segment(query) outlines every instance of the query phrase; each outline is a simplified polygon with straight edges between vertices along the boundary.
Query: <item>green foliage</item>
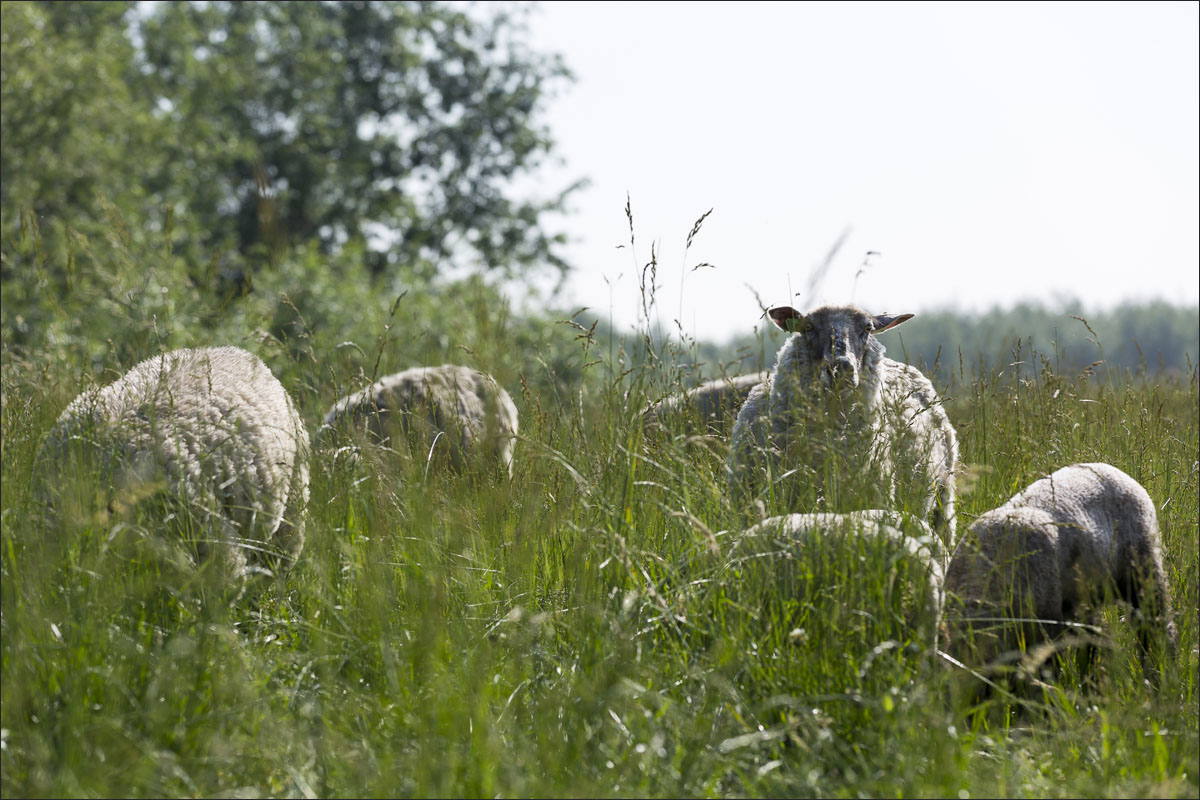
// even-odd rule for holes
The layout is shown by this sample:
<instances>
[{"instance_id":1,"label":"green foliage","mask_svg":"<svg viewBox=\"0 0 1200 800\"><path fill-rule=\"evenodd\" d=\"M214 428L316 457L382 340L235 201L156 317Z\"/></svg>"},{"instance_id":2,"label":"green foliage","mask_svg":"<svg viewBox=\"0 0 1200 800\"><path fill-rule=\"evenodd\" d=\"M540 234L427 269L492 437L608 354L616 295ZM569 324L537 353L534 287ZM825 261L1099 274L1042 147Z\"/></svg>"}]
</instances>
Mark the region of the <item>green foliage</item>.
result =
<instances>
[{"instance_id":1,"label":"green foliage","mask_svg":"<svg viewBox=\"0 0 1200 800\"><path fill-rule=\"evenodd\" d=\"M1032 352L1038 371L1016 382L969 374L948 397L967 469L959 484L961 525L1042 474L1072 461L1107 460L1142 481L1160 508L1166 563L1179 614L1180 652L1157 693L1146 686L1130 627L1113 608L1098 619L1107 642L1094 674L1082 676L1066 660L1050 689L1023 698L995 695L979 707L960 705L927 637L909 623L901 570L886 554L811 545L773 569L774 545L756 549L737 538L742 514L723 493L725 442L686 426L643 433L639 411L675 368L670 347L608 356L596 331L513 319L481 282L447 284L426 303L420 293L325 306L320 253L284 260L243 298L245 328L262 327L261 347L311 423L336 394L413 359L465 356L505 374L523 415L514 478L426 476L420 462L315 454L306 550L292 572L253 601L228 605L203 571L194 576L157 556L170 534L151 520L79 514L68 525L44 522L29 479L35 450L89 365L4 353L0 519L0 648L4 795L688 795L1183 795L1197 791L1197 716L1197 451L1200 447L1197 373L1150 375L1139 381L1059 372ZM576 375L570 382L536 381L540 369L561 359ZM398 331L435 310L442 315L433 332L407 338ZM304 286L290 305L277 300L282 288Z\"/></svg>"},{"instance_id":2,"label":"green foliage","mask_svg":"<svg viewBox=\"0 0 1200 800\"><path fill-rule=\"evenodd\" d=\"M122 21L130 4L117 3L69 5L18 2L4 4L0 54L0 225L0 286L4 294L2 334L9 345L57 339L63 332L49 330L61 310L55 305L98 272L101 283L112 284L115 253L160 224L145 186L161 155L153 144L166 133L152 117L151 109L139 93L140 79L133 65L134 49L125 36ZM132 214L136 225L128 226L123 214Z\"/></svg>"},{"instance_id":3,"label":"green foliage","mask_svg":"<svg viewBox=\"0 0 1200 800\"><path fill-rule=\"evenodd\" d=\"M921 313L921 324L898 330L895 344L889 343L889 351L903 353L911 363L930 366L939 359L939 374L946 380L954 373L962 373L964 358L977 361L966 367L1007 370L1017 377L1027 377L1041 371L1041 363L1030 354L1035 350L1051 361L1056 373L1069 374L1082 371L1139 373L1172 370L1186 373L1200 356L1200 317L1195 309L1160 302L1126 303L1107 311L1086 313L1076 302L1063 302L1056 306L1022 303L1003 311L995 309L974 316L946 310Z\"/></svg>"},{"instance_id":4,"label":"green foliage","mask_svg":"<svg viewBox=\"0 0 1200 800\"><path fill-rule=\"evenodd\" d=\"M561 207L558 201L513 200L506 182L534 168L550 147L549 134L534 121L553 85L568 74L559 61L527 50L520 16L504 7L481 19L444 4L328 2L223 3L162 3L141 23L145 66L165 116L183 136L165 145L171 165L190 164L186 172L174 166L161 182L182 190L211 247L320 243L323 252L336 252L344 242L376 236L388 241L367 251L373 273L420 264L432 272L445 262L520 273L531 267L566 267L552 252L556 239L539 230L540 214Z\"/></svg>"},{"instance_id":5,"label":"green foliage","mask_svg":"<svg viewBox=\"0 0 1200 800\"><path fill-rule=\"evenodd\" d=\"M963 349L962 367L941 380L967 468L959 484L961 525L1042 474L1072 461L1106 460L1141 480L1158 505L1182 648L1156 693L1145 686L1128 626L1110 609L1099 622L1111 646L1090 678L1070 670L1032 699L998 695L976 708L958 703L928 638L909 626L901 568L886 554L809 547L775 570L768 550L749 552L736 534L748 511L731 506L724 489L725 442L678 419L651 433L641 428L645 404L711 373L768 367L776 346L765 332L741 356L645 331L632 337L549 310L518 317L487 275L436 275L454 229L489 268L554 264L536 205L506 206L500 190L547 149L531 118L558 68L511 46L507 16L472 22L452 8L429 4L160 4L139 13L122 4L3 4L3 161L0 335L0 794L9 795L467 796L502 795L1177 795L1197 792L1198 416L1196 360L1183 367L1164 349L1195 328L1163 325L1164 370L1132 376L1076 369L1040 343L1027 319L1015 322L1020 355ZM178 346L236 344L260 354L292 394L311 431L335 398L413 364L463 363L492 372L516 399L522 417L514 477L428 474L420 460L315 452L305 551L293 571L257 596L230 603L216 574L191 566L175 529L151 506L131 515L105 502L103 474L83 467L70 479L74 508L50 518L34 477L39 448L60 412L84 385L110 380L144 357ZM1110 361L1138 327L1114 332L1091 319ZM399 232L394 259L375 253L375 223ZM374 117L390 102L418 122L391 128ZM403 183L408 178L439 184L429 200Z\"/></svg>"},{"instance_id":6,"label":"green foliage","mask_svg":"<svg viewBox=\"0 0 1200 800\"><path fill-rule=\"evenodd\" d=\"M570 76L556 57L531 52L525 43L523 11L498 7L481 16L436 3L163 3L154 5L14 2L3 5L0 276L5 299L1 329L8 346L50 350L111 347L116 362L127 363L121 327L134 320L133 346L152 351L167 344L162 327L210 338L255 314L256 283L295 293L297 272L317 279L305 287L334 290L315 320L341 318L348 302L359 308L369 295L391 298L407 289L438 291L453 280L486 273L522 280L538 270L566 271L556 249L562 238L545 229L569 188L550 200L519 197L512 182L533 172L553 145L537 118L554 88ZM85 346L78 331L85 317L92 330ZM99 299L98 322L88 318Z\"/></svg>"},{"instance_id":7,"label":"green foliage","mask_svg":"<svg viewBox=\"0 0 1200 800\"><path fill-rule=\"evenodd\" d=\"M0 154L3 182L0 196L5 236L12 235L22 209L60 225L69 220L74 227L106 221L98 193L103 193L122 210L133 210L145 202L145 181L163 157L154 146L155 139L166 133L153 118L134 65L134 48L124 32L124 20L132 3L72 4L15 2L4 4L0 64L0 115L3 131Z\"/></svg>"}]
</instances>

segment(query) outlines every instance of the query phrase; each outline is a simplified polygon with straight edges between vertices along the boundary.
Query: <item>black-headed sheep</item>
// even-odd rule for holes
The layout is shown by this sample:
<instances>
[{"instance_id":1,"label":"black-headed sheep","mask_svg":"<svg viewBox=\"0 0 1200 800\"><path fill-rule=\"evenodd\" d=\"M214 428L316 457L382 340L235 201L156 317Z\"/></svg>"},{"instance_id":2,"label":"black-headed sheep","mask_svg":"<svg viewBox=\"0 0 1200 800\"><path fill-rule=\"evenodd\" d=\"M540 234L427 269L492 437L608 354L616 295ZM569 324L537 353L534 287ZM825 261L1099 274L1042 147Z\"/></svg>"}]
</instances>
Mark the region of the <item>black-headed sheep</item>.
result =
<instances>
[{"instance_id":1,"label":"black-headed sheep","mask_svg":"<svg viewBox=\"0 0 1200 800\"><path fill-rule=\"evenodd\" d=\"M876 336L913 316L870 315L858 308L825 306L804 315L790 307L775 307L768 312L777 326L791 333L780 349L773 369L764 381L752 389L740 411L733 430L728 468L731 488L737 500L760 495L764 485L786 490L787 481L800 481L803 486L816 487L821 505L840 511L879 506L909 511L929 521L948 549L953 546L955 527L955 472L957 468L957 438L931 382L916 368L884 357L885 349ZM829 475L831 462L838 467Z\"/></svg>"}]
</instances>

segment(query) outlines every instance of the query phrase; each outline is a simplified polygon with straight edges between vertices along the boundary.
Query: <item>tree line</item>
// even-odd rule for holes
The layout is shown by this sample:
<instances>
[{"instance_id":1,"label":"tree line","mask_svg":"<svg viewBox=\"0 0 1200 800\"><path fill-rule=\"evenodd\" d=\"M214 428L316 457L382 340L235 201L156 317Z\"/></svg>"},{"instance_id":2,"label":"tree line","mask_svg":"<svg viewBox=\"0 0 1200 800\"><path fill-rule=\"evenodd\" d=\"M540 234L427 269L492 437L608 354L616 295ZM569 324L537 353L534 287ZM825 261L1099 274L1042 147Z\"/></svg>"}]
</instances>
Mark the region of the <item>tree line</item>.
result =
<instances>
[{"instance_id":1,"label":"tree line","mask_svg":"<svg viewBox=\"0 0 1200 800\"><path fill-rule=\"evenodd\" d=\"M980 313L945 308L919 312L913 320L881 336L889 357L921 367L944 383L957 378L1002 373L1020 379L1048 368L1056 374L1154 374L1164 371L1191 372L1200 361L1200 309L1156 301L1123 303L1111 309L1091 310L1074 300L1054 304L1022 302L1006 307L997 306ZM772 326L762 326L726 343L697 343L694 356L698 375L729 374L769 368L784 336Z\"/></svg>"}]
</instances>

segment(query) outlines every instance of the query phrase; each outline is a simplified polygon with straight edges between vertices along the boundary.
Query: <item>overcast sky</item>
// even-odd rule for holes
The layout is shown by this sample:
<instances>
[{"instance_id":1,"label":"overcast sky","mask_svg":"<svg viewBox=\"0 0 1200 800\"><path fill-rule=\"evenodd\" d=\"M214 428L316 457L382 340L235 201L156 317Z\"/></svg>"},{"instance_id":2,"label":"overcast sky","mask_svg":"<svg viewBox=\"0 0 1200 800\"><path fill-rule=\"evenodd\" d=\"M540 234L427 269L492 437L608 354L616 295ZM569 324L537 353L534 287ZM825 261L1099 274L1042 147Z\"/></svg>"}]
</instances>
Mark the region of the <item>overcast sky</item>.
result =
<instances>
[{"instance_id":1,"label":"overcast sky","mask_svg":"<svg viewBox=\"0 0 1200 800\"><path fill-rule=\"evenodd\" d=\"M624 327L639 321L638 275L655 242L658 259L658 321L706 340L751 330L761 314L755 293L769 306L855 302L873 312L915 312L936 307L979 309L1024 299L1079 298L1089 310L1131 299L1161 298L1190 305L1200 302L1200 181L1198 4L700 3L592 3L545 1L531 19L533 47L560 52L579 80L549 105L547 119L566 165L546 168L540 177L548 191L586 175L592 186L576 195L564 225L576 240L567 252L576 268L567 297ZM809 293L809 275L847 228L851 231L818 291ZM624 209L627 192L632 202L637 249L631 253ZM685 256L684 243L697 217L713 210ZM856 283L867 252L876 251Z\"/></svg>"}]
</instances>

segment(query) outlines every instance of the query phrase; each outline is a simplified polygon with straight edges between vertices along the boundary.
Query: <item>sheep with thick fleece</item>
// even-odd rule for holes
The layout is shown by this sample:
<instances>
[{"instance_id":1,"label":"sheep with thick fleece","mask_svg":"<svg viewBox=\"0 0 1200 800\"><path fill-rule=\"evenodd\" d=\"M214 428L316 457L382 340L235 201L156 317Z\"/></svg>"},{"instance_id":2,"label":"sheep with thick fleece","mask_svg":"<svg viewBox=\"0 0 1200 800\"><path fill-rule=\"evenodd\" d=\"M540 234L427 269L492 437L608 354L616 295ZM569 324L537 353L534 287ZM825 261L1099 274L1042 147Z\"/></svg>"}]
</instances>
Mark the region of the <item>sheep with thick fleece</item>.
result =
<instances>
[{"instance_id":1,"label":"sheep with thick fleece","mask_svg":"<svg viewBox=\"0 0 1200 800\"><path fill-rule=\"evenodd\" d=\"M233 576L277 571L294 563L304 545L303 517L309 494L308 435L288 393L260 358L235 346L172 350L142 361L115 382L83 392L65 409L47 438L39 457L39 468L49 487L51 505L67 506L59 490L82 467L93 469L111 492L110 507L163 491L205 527L216 532L217 539L200 543L201 555L212 553Z\"/></svg>"},{"instance_id":2,"label":"sheep with thick fleece","mask_svg":"<svg viewBox=\"0 0 1200 800\"><path fill-rule=\"evenodd\" d=\"M1004 653L1017 651L1020 638L1030 645L1066 626L1057 623L1079 621L1082 608L1111 596L1126 601L1135 609L1139 638L1145 650L1156 627L1173 649L1178 642L1172 617L1170 592L1162 563L1161 544L1154 503L1140 483L1116 467L1102 462L1069 465L1031 484L1000 507L981 515L969 528L953 554L947 573L947 592L956 599L950 652L961 659L974 652L979 662L987 662Z\"/></svg>"},{"instance_id":3,"label":"sheep with thick fleece","mask_svg":"<svg viewBox=\"0 0 1200 800\"><path fill-rule=\"evenodd\" d=\"M955 529L955 477L958 455L956 434L930 381L916 368L884 357L885 349L876 336L910 319L912 315L871 315L857 308L824 306L804 315L790 307L775 307L768 312L777 326L791 333L778 352L774 367L763 382L750 391L734 425L728 466L731 489L738 500L748 491L757 494L764 470L768 481L799 480L817 488L824 503L839 511L846 505L902 507L929 521L949 551L953 544ZM842 472L829 476L828 461L839 463Z\"/></svg>"},{"instance_id":4,"label":"sheep with thick fleece","mask_svg":"<svg viewBox=\"0 0 1200 800\"><path fill-rule=\"evenodd\" d=\"M396 448L412 441L418 448L414 454L422 459L444 455L451 464L460 469L467 463L467 458L479 454L494 457L511 475L516 437L518 432L518 412L509 394L488 374L459 364L412 368L383 378L363 390L339 399L325 417L322 431L365 428L376 443Z\"/></svg>"},{"instance_id":5,"label":"sheep with thick fleece","mask_svg":"<svg viewBox=\"0 0 1200 800\"><path fill-rule=\"evenodd\" d=\"M940 540L925 522L913 516L893 511L873 509L840 514L826 513L792 514L768 518L737 534L727 552L728 562L742 570L745 580L745 565L770 557L765 567L769 573L778 573L786 562L804 563L807 570L820 572L821 560L844 559L846 572L835 570L827 576L827 580L843 580L860 576L859 571L873 560L867 556L874 553L886 559L888 573L901 579L891 588L904 594L908 622L921 626L931 645L940 642L940 626L944 601L944 566L946 557Z\"/></svg>"},{"instance_id":6,"label":"sheep with thick fleece","mask_svg":"<svg viewBox=\"0 0 1200 800\"><path fill-rule=\"evenodd\" d=\"M718 434L724 434L751 390L765 379L768 373L756 372L742 375L717 378L690 389L683 393L669 396L651 405L647 410L647 415L650 420L660 424L676 415L687 414L692 415L702 423L707 431Z\"/></svg>"}]
</instances>

